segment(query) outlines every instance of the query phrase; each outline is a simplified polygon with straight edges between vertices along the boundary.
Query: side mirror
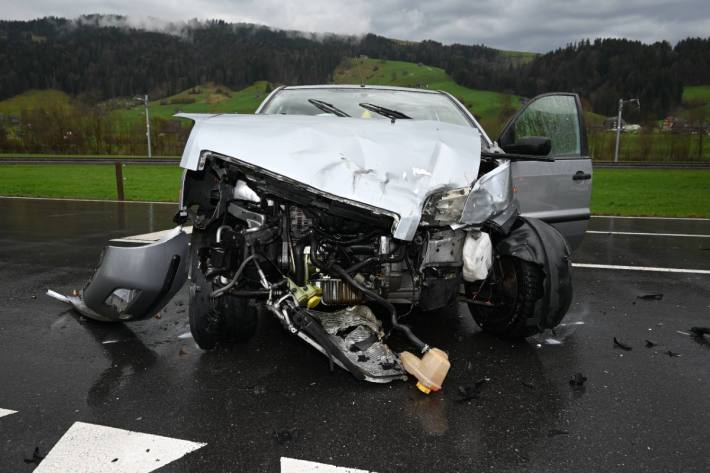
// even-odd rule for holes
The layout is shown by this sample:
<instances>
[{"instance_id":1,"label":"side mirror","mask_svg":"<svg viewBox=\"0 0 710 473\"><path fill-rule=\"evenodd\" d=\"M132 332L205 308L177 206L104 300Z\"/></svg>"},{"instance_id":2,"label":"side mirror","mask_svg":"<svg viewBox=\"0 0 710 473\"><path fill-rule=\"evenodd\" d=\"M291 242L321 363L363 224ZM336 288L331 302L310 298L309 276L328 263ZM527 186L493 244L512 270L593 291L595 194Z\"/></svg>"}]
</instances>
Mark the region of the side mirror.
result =
<instances>
[{"instance_id":1,"label":"side mirror","mask_svg":"<svg viewBox=\"0 0 710 473\"><path fill-rule=\"evenodd\" d=\"M527 136L521 138L513 143L500 145L501 147L506 153L531 155L538 156L547 156L551 150L551 139L547 137L537 136Z\"/></svg>"}]
</instances>

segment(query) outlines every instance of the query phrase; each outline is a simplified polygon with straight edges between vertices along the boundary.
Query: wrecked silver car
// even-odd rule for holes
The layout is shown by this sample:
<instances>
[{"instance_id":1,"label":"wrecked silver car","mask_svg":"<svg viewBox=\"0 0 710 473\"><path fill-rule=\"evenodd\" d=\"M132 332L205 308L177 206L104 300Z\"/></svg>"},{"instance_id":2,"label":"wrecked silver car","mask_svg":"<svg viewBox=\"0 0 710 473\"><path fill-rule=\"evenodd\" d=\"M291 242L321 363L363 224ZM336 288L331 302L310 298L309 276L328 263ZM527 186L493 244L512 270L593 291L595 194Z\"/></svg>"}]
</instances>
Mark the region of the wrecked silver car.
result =
<instances>
[{"instance_id":1,"label":"wrecked silver car","mask_svg":"<svg viewBox=\"0 0 710 473\"><path fill-rule=\"evenodd\" d=\"M546 94L527 102L505 127L497 142L492 141L469 111L449 94L419 89L360 86L305 86L276 88L253 115L181 115L195 122L179 165L184 169L178 225L193 225L188 252L186 235L178 230L160 243L144 249L141 261L106 269L114 250L108 250L97 273L74 303L85 315L102 320L120 320L150 316L178 290L185 272L189 272L189 315L192 334L198 345L207 350L222 342L248 339L255 331L259 305L280 319L285 329L311 345L362 381L385 382L414 375L422 392L440 389L449 366L445 351L429 346L425 334L416 334L400 320L400 314L414 308L429 312L465 300L476 322L486 331L505 338L524 338L560 324L572 299L569 254L581 241L589 215L591 168L580 101L576 94ZM413 353L392 351L387 341L391 332L400 332ZM122 271L151 276L149 281L114 273ZM160 252L160 263L146 253Z\"/></svg>"}]
</instances>

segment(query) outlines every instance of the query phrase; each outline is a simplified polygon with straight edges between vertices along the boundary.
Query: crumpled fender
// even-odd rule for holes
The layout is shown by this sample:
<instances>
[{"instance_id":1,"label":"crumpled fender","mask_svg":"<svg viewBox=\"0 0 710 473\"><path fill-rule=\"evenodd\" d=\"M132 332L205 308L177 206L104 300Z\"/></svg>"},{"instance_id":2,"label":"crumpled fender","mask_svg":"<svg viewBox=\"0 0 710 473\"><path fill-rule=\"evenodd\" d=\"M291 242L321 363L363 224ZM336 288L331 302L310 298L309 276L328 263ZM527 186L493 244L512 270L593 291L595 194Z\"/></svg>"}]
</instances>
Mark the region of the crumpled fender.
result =
<instances>
[{"instance_id":1,"label":"crumpled fender","mask_svg":"<svg viewBox=\"0 0 710 473\"><path fill-rule=\"evenodd\" d=\"M571 272L570 251L565 238L555 228L541 220L533 218L519 217L518 221L509 235L499 242L496 246L496 252L501 255L509 255L537 265L541 266L545 277L543 283L543 297L536 303L535 312L537 316L539 326L545 328L552 328L558 325L566 313L571 303L573 292L571 280Z\"/></svg>"},{"instance_id":2,"label":"crumpled fender","mask_svg":"<svg viewBox=\"0 0 710 473\"><path fill-rule=\"evenodd\" d=\"M183 285L187 278L189 240L187 234L177 227L156 243L135 247L107 246L104 250L98 267L79 295L63 296L53 291L48 291L48 295L71 305L82 315L95 320L107 322L142 319L155 315L175 294Z\"/></svg>"}]
</instances>

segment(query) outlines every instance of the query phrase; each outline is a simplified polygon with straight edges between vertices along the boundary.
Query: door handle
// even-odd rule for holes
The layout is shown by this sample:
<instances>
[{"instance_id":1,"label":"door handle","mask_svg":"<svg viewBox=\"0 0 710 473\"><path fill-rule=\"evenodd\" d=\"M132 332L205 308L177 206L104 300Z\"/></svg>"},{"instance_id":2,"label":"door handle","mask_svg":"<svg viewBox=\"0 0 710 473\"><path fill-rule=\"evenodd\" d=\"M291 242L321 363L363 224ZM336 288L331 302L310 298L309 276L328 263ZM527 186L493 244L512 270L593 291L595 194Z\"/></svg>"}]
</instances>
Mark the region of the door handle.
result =
<instances>
[{"instance_id":1,"label":"door handle","mask_svg":"<svg viewBox=\"0 0 710 473\"><path fill-rule=\"evenodd\" d=\"M576 172L572 178L572 179L576 181L579 180L587 180L591 179L592 175L590 173L586 173L580 170Z\"/></svg>"}]
</instances>

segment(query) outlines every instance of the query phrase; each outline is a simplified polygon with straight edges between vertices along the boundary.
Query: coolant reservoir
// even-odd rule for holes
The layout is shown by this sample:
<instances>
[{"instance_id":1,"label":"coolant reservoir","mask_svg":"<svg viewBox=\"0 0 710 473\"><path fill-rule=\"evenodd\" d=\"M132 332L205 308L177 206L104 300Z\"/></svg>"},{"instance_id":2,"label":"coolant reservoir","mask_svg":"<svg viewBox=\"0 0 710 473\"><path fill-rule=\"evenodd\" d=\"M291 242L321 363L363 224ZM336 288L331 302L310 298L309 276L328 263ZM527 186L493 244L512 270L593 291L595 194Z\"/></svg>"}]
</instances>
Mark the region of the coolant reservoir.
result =
<instances>
[{"instance_id":1,"label":"coolant reservoir","mask_svg":"<svg viewBox=\"0 0 710 473\"><path fill-rule=\"evenodd\" d=\"M417 388L428 395L431 391L439 391L448 372L450 367L448 356L445 352L437 348L432 348L420 358L409 352L401 352L400 357L401 363L407 372L417 378Z\"/></svg>"}]
</instances>

